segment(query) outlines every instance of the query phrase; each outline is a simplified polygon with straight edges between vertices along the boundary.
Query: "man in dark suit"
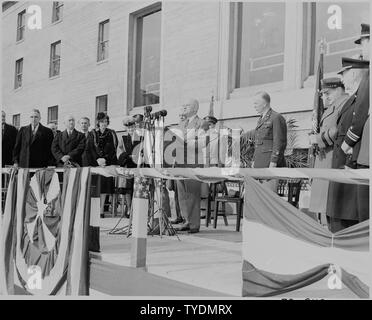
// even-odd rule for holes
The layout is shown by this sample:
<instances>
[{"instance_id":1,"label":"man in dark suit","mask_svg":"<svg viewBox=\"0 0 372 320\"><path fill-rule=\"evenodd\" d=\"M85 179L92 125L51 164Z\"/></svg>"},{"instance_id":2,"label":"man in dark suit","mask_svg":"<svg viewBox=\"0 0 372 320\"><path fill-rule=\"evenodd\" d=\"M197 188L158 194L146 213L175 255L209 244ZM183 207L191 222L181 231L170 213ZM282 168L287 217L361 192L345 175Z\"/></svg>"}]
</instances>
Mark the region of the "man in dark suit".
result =
<instances>
[{"instance_id":1,"label":"man in dark suit","mask_svg":"<svg viewBox=\"0 0 372 320\"><path fill-rule=\"evenodd\" d=\"M269 94L265 92L258 92L254 98L254 107L260 116L254 131L255 150L253 158L253 163L252 167L256 168L279 167L284 167L285 165L284 153L287 143L287 129L286 122L283 116L272 109L270 105L271 101Z\"/></svg>"},{"instance_id":2,"label":"man in dark suit","mask_svg":"<svg viewBox=\"0 0 372 320\"><path fill-rule=\"evenodd\" d=\"M42 168L53 164L53 156L51 152L51 146L53 139L53 132L48 128L44 126L40 123L41 117L39 109L32 109L30 116L30 125L21 127L17 135L16 142L13 154L14 165L15 167L30 168Z\"/></svg>"},{"instance_id":3,"label":"man in dark suit","mask_svg":"<svg viewBox=\"0 0 372 320\"><path fill-rule=\"evenodd\" d=\"M6 115L4 111L2 111L2 167L5 167L7 165L13 165L13 161L12 157L13 151L15 145L17 134L17 129L13 126L6 123Z\"/></svg>"},{"instance_id":4,"label":"man in dark suit","mask_svg":"<svg viewBox=\"0 0 372 320\"><path fill-rule=\"evenodd\" d=\"M75 129L75 121L74 116L70 115L65 118L65 123L66 129L62 132L57 133L53 141L52 146L52 151L53 155L56 160L58 166L62 166L69 163L73 165L75 163L82 167L82 154L85 148L86 139L83 133L79 132Z\"/></svg>"},{"instance_id":5,"label":"man in dark suit","mask_svg":"<svg viewBox=\"0 0 372 320\"><path fill-rule=\"evenodd\" d=\"M369 63L366 61L348 58L342 58L342 68L339 72L342 76L346 91L350 93L350 97L343 106L339 114L337 121L337 136L334 143L332 163L332 168L341 169L346 167L356 168L356 164L351 154L347 155L342 149L342 145L347 135L352 122L355 111L356 103L359 92L358 88L364 75L367 71ZM333 182L330 182L329 189L327 209L327 217L329 228L331 232L336 232L362 221L368 219L369 214L369 210L363 206L358 206L358 190L357 185ZM366 199L368 207L368 195Z\"/></svg>"},{"instance_id":6,"label":"man in dark suit","mask_svg":"<svg viewBox=\"0 0 372 320\"><path fill-rule=\"evenodd\" d=\"M89 148L88 142L90 139L91 132L89 131L90 123L90 119L87 117L82 117L78 122L80 126L80 130L84 136L85 138L85 147L83 152L81 156L82 158L82 166L86 167L87 166L96 166L96 162L94 158L93 160L90 151L89 153L88 146Z\"/></svg>"}]
</instances>

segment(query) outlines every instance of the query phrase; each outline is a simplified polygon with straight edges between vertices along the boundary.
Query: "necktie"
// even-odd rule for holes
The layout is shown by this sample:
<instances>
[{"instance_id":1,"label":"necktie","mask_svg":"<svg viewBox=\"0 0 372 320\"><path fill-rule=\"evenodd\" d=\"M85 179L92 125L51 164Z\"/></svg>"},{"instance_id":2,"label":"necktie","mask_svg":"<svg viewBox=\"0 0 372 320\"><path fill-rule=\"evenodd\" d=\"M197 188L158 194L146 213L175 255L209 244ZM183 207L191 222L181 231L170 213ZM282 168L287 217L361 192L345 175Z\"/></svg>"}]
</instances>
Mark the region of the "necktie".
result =
<instances>
[{"instance_id":1,"label":"necktie","mask_svg":"<svg viewBox=\"0 0 372 320\"><path fill-rule=\"evenodd\" d=\"M33 127L32 133L34 137L35 136L37 129L37 127Z\"/></svg>"}]
</instances>

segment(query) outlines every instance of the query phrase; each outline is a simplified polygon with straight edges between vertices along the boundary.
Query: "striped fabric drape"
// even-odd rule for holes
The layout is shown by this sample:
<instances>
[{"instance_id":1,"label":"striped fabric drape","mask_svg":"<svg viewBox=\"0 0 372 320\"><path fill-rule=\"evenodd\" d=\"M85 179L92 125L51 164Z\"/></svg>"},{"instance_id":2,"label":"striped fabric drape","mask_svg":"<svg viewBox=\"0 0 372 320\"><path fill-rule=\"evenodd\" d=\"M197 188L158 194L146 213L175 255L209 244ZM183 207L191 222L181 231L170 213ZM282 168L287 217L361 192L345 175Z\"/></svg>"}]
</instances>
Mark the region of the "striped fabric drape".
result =
<instances>
[{"instance_id":1,"label":"striped fabric drape","mask_svg":"<svg viewBox=\"0 0 372 320\"><path fill-rule=\"evenodd\" d=\"M328 275L336 277L360 298L368 298L371 284L370 272L372 263L369 248L369 220L365 221L334 234L321 226L317 222L283 200L277 195L263 186L257 181L247 176L245 180L245 199L243 229L243 268L242 272L243 280L242 296L273 296L278 295L308 286L322 279Z\"/></svg>"},{"instance_id":2,"label":"striped fabric drape","mask_svg":"<svg viewBox=\"0 0 372 320\"><path fill-rule=\"evenodd\" d=\"M90 183L90 168L67 168L63 174L63 184L61 189L58 174L52 169L39 170L32 176L28 169L20 169L16 172L12 172L9 185L0 236L0 293L5 295L19 293L37 295L81 295L88 294L88 275L87 271L88 261L88 236L90 197L89 189Z\"/></svg>"}]
</instances>

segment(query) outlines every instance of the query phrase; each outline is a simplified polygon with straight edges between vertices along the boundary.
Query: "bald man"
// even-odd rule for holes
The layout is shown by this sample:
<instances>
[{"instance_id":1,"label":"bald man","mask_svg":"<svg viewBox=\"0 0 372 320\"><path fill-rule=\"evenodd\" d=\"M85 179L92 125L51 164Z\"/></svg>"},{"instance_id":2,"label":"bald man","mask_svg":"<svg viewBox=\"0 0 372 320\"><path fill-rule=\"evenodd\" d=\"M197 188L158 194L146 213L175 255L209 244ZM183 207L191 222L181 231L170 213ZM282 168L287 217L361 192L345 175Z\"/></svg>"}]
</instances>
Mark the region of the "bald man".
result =
<instances>
[{"instance_id":1,"label":"bald man","mask_svg":"<svg viewBox=\"0 0 372 320\"><path fill-rule=\"evenodd\" d=\"M185 180L181 181L177 181L178 200L181 211L181 213L185 220L185 222L179 226L178 230L183 231L187 231L190 233L195 233L199 232L200 226L200 219L201 183L193 180ZM185 115L186 118L183 123L182 129L184 132L184 139L187 146L186 149L186 160L184 163L177 153L176 160L176 167L198 167L197 163L198 155L195 151L195 147L194 143L203 122L198 116L199 102L195 99L191 99L183 106L183 110L181 113Z\"/></svg>"},{"instance_id":2,"label":"bald man","mask_svg":"<svg viewBox=\"0 0 372 320\"><path fill-rule=\"evenodd\" d=\"M59 132L55 137L52 144L52 153L57 162L57 166L63 166L70 163L74 165L75 163L82 167L82 154L85 148L86 139L83 133L79 132L75 129L75 120L73 116L69 115L64 119L64 124L66 128L63 132Z\"/></svg>"}]
</instances>

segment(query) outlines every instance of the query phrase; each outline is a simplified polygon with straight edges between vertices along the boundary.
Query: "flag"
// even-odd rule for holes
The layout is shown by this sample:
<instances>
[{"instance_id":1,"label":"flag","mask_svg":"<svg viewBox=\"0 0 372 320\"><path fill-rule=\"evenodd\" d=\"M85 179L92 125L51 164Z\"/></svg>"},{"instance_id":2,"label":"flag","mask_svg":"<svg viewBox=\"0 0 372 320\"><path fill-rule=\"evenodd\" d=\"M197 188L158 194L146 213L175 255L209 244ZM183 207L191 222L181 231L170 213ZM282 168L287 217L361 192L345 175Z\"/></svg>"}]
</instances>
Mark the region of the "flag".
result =
<instances>
[{"instance_id":1,"label":"flag","mask_svg":"<svg viewBox=\"0 0 372 320\"><path fill-rule=\"evenodd\" d=\"M324 107L323 102L321 95L321 80L323 79L324 67L324 52L323 47L324 45L322 41L320 44L320 53L318 66L316 76L316 85L315 90L313 107L312 122L312 130L314 134L320 133L319 132L319 124L324 111Z\"/></svg>"},{"instance_id":2,"label":"flag","mask_svg":"<svg viewBox=\"0 0 372 320\"><path fill-rule=\"evenodd\" d=\"M324 107L323 102L321 95L321 81L323 78L324 68L323 63L324 65L324 40L321 40L319 47L320 47L320 52L318 66L316 76L316 83L315 88L313 108L312 117L312 129L311 134L318 134L320 130L320 126L319 125L324 111ZM318 151L318 147L316 145L312 145L309 149L308 156L308 163L310 168L314 167L315 161L315 157Z\"/></svg>"},{"instance_id":3,"label":"flag","mask_svg":"<svg viewBox=\"0 0 372 320\"><path fill-rule=\"evenodd\" d=\"M5 207L0 240L0 293L5 294L60 295L83 295L88 294L88 235L90 200L90 168L67 168L63 174L63 183L61 188L58 174L52 169L38 170L32 177L28 169L21 169L11 175Z\"/></svg>"},{"instance_id":4,"label":"flag","mask_svg":"<svg viewBox=\"0 0 372 320\"><path fill-rule=\"evenodd\" d=\"M245 193L247 197L244 205L243 232L243 268L242 272L243 282L242 292L244 297L273 296L280 295L303 288L324 279L324 292L333 289L337 286L347 288L360 298L368 298L371 281L370 273L371 267L371 261L369 251L369 220L333 234L317 222L282 199L276 194L251 178L245 178Z\"/></svg>"}]
</instances>

